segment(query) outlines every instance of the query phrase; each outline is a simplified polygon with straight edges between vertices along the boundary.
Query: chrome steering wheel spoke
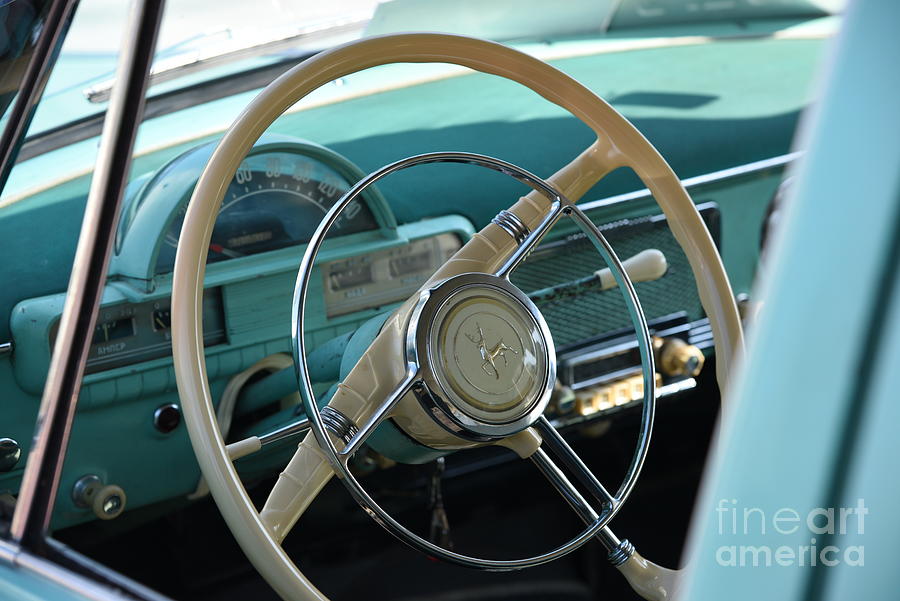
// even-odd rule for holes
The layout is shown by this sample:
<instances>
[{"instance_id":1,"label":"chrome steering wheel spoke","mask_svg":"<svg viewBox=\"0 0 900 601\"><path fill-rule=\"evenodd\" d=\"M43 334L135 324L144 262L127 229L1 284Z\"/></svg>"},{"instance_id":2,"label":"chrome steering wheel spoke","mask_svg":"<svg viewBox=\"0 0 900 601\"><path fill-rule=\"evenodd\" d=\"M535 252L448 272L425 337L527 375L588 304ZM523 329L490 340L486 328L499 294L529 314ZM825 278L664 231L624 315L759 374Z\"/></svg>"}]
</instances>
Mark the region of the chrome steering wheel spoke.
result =
<instances>
[{"instance_id":1,"label":"chrome steering wheel spoke","mask_svg":"<svg viewBox=\"0 0 900 601\"><path fill-rule=\"evenodd\" d=\"M541 436L543 442L553 453L566 469L568 469L591 494L595 499L614 510L619 504L619 500L610 493L596 477L583 461L545 416L541 416L534 425L535 428ZM571 489L571 483L565 480L551 480L556 485L565 484ZM539 448L539 453L547 458L544 461L551 461L544 450ZM566 497L566 492L560 491Z\"/></svg>"},{"instance_id":2,"label":"chrome steering wheel spoke","mask_svg":"<svg viewBox=\"0 0 900 601\"><path fill-rule=\"evenodd\" d=\"M590 219L550 183L512 164L488 156L458 152L438 152L409 157L386 166L361 179L328 212L310 240L300 266L294 293L293 348L300 392L318 448L353 497L371 517L406 544L436 558L462 566L488 570L514 570L545 563L572 552L596 536L611 552L625 548L607 526L633 489L647 453L655 408L655 377L650 336L635 290L615 252ZM372 401L350 430L345 423L329 426L330 417L318 408L309 375L304 335L305 303L314 264L326 235L343 210L368 187L392 173L417 165L443 162L472 164L508 174L545 198L545 202L524 199L512 209L500 213L492 222L501 229L480 238L481 253L499 253L482 259L485 269L451 270L433 278L407 308L404 322L395 314L394 332L405 338L405 374L381 403ZM381 423L408 411L411 402L434 421L439 434L470 445L499 443L533 426L546 446L533 452L532 460L582 518L587 528L570 540L545 553L527 558L496 560L464 555L436 545L409 530L378 505L350 470L347 462ZM619 489L611 495L543 415L556 378L555 352L548 326L526 294L509 282L509 276L564 215L573 218L606 262L626 300L643 365L645 397L637 449ZM516 383L528 382L522 390L506 384L490 393L499 398L482 402L477 391L493 390L484 382L501 377L497 365L506 366L508 357L521 356ZM552 458L551 453L590 494L599 512L581 493ZM494 335L489 344L475 315L493 321ZM447 340L469 340L464 359ZM328 432L338 429L344 445L340 450ZM523 360L527 355L531 372L522 380ZM519 397L499 399L513 389ZM451 358L457 365L448 372L446 366Z\"/></svg>"},{"instance_id":3,"label":"chrome steering wheel spoke","mask_svg":"<svg viewBox=\"0 0 900 601\"><path fill-rule=\"evenodd\" d=\"M604 508L599 515L590 504L543 449L538 449L530 458L539 470L556 489L579 516L586 525L590 527L603 522L602 518L603 512L609 510ZM596 538L602 543L609 553L609 557L613 565L619 565L629 558L634 552L634 546L627 540L620 540L607 524L596 532ZM608 495L601 484L600 488Z\"/></svg>"},{"instance_id":4,"label":"chrome steering wheel spoke","mask_svg":"<svg viewBox=\"0 0 900 601\"><path fill-rule=\"evenodd\" d=\"M557 193L547 213L533 231L529 231L523 224L524 230L520 229L507 228L506 224L508 220L518 219L515 215L507 211L503 211L491 222L503 228L518 242L518 246L493 274L498 277L508 278L511 274L546 235L558 221L566 209L571 203ZM526 237L521 237L524 232Z\"/></svg>"},{"instance_id":5,"label":"chrome steering wheel spoke","mask_svg":"<svg viewBox=\"0 0 900 601\"><path fill-rule=\"evenodd\" d=\"M412 388L418 380L418 370L413 366L389 396L355 432L347 439L345 447L337 454L345 465L351 456L355 453L381 423L390 416L391 412L397 404Z\"/></svg>"},{"instance_id":6,"label":"chrome steering wheel spoke","mask_svg":"<svg viewBox=\"0 0 900 601\"><path fill-rule=\"evenodd\" d=\"M607 511L609 506L603 507L599 513L595 509L570 480L544 449L540 448L529 457L539 470L575 511L584 522L589 525L599 521L601 514Z\"/></svg>"}]
</instances>

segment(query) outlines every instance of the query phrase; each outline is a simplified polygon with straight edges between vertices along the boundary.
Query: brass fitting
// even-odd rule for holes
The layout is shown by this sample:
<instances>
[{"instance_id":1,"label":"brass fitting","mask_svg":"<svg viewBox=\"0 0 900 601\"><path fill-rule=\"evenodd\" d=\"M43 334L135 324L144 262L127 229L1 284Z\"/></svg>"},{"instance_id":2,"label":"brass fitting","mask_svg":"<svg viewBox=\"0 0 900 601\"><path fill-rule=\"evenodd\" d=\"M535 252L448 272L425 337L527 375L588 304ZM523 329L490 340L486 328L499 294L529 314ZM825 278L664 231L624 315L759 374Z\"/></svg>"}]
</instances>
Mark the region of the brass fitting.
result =
<instances>
[{"instance_id":1,"label":"brass fitting","mask_svg":"<svg viewBox=\"0 0 900 601\"><path fill-rule=\"evenodd\" d=\"M679 376L692 377L699 375L705 362L705 357L702 351L695 346L691 345L676 337L664 338L654 337L653 344L656 354L657 366L660 372L666 376L675 377Z\"/></svg>"}]
</instances>

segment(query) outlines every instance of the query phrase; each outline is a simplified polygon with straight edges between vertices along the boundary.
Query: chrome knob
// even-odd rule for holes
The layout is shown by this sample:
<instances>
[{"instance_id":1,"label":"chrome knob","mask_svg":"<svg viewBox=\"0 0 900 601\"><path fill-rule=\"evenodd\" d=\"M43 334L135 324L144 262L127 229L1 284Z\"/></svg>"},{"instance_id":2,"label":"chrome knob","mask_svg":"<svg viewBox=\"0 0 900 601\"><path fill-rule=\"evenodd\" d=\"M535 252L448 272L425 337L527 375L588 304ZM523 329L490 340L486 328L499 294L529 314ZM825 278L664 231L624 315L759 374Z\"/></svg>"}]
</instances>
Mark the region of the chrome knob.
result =
<instances>
[{"instance_id":1,"label":"chrome knob","mask_svg":"<svg viewBox=\"0 0 900 601\"><path fill-rule=\"evenodd\" d=\"M10 438L0 438L0 472L7 472L13 469L17 464L21 455L21 448L17 441Z\"/></svg>"},{"instance_id":2,"label":"chrome knob","mask_svg":"<svg viewBox=\"0 0 900 601\"><path fill-rule=\"evenodd\" d=\"M77 507L86 508L91 507L96 493L103 485L102 481L99 476L92 474L88 474L78 479L73 486L72 495L72 499Z\"/></svg>"}]
</instances>

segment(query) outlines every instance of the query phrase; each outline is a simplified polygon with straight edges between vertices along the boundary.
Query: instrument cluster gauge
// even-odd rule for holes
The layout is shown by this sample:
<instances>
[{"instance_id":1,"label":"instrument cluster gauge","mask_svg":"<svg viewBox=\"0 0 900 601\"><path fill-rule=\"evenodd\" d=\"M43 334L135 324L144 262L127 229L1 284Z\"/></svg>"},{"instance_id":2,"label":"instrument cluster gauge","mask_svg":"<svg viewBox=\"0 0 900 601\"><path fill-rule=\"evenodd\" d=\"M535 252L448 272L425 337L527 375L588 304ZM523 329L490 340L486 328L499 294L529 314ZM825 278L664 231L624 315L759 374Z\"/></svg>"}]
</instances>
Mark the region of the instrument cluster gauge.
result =
<instances>
[{"instance_id":1,"label":"instrument cluster gauge","mask_svg":"<svg viewBox=\"0 0 900 601\"><path fill-rule=\"evenodd\" d=\"M446 233L415 240L400 246L322 264L323 283L326 311L329 318L366 309L375 308L404 300L417 290L442 265L462 246L458 235Z\"/></svg>"},{"instance_id":2,"label":"instrument cluster gauge","mask_svg":"<svg viewBox=\"0 0 900 601\"><path fill-rule=\"evenodd\" d=\"M171 337L170 298L134 303L121 303L100 307L94 333L89 349L85 372L89 374L158 358L171 356ZM209 347L226 341L221 292L218 287L205 290L203 307L204 344ZM59 325L58 321L50 327L50 347L53 348Z\"/></svg>"},{"instance_id":3,"label":"instrument cluster gauge","mask_svg":"<svg viewBox=\"0 0 900 601\"><path fill-rule=\"evenodd\" d=\"M241 257L304 243L310 239L315 228L330 208L349 188L349 182L333 169L304 155L287 152L269 152L250 156L242 162L226 191L216 221L209 246L208 263ZM355 201L344 210L329 232L329 236L340 236L378 228L373 213L365 203ZM186 209L186 203L170 224L157 259L156 273L171 271Z\"/></svg>"},{"instance_id":4,"label":"instrument cluster gauge","mask_svg":"<svg viewBox=\"0 0 900 601\"><path fill-rule=\"evenodd\" d=\"M307 243L327 212L364 173L348 159L327 148L286 136L266 133L250 150L225 186L208 248L207 263L227 261ZM158 276L172 273L184 218L193 192L216 147L212 142L189 149L152 173L144 174L130 183L119 226L111 273L148 282ZM389 207L377 188L371 187L341 212L329 233L329 238L345 237L360 233L395 229L396 222Z\"/></svg>"}]
</instances>

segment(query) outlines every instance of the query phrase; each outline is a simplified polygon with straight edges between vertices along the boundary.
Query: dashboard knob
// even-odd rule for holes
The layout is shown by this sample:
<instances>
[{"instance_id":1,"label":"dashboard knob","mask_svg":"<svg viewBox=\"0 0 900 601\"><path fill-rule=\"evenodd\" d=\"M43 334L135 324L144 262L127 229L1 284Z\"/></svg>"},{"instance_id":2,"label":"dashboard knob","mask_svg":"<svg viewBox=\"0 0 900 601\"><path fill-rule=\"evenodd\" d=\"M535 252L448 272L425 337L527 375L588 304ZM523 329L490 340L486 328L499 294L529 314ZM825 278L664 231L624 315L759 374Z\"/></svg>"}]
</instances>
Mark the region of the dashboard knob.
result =
<instances>
[{"instance_id":1,"label":"dashboard knob","mask_svg":"<svg viewBox=\"0 0 900 601\"><path fill-rule=\"evenodd\" d=\"M80 478L74 485L72 492L72 497L76 507L85 508L90 508L99 519L110 520L119 516L124 510L127 498L123 489L115 484L104 485L100 477L94 474L89 474Z\"/></svg>"},{"instance_id":2,"label":"dashboard knob","mask_svg":"<svg viewBox=\"0 0 900 601\"><path fill-rule=\"evenodd\" d=\"M663 339L658 338L654 340L654 346L657 351L657 358L660 371L667 376L673 377L678 376L691 377L699 375L704 364L705 357L700 349L693 345L689 344L677 337Z\"/></svg>"},{"instance_id":3,"label":"dashboard knob","mask_svg":"<svg viewBox=\"0 0 900 601\"><path fill-rule=\"evenodd\" d=\"M14 439L8 438L0 438L0 472L7 472L13 469L17 464L21 454L20 445Z\"/></svg>"},{"instance_id":4,"label":"dashboard knob","mask_svg":"<svg viewBox=\"0 0 900 601\"><path fill-rule=\"evenodd\" d=\"M172 432L179 426L181 419L180 407L174 403L169 403L156 408L153 414L153 424L156 430L163 434L167 434Z\"/></svg>"},{"instance_id":5,"label":"dashboard knob","mask_svg":"<svg viewBox=\"0 0 900 601\"><path fill-rule=\"evenodd\" d=\"M124 510L126 503L126 496L124 490L120 487L116 485L106 485L95 492L91 506L93 512L99 519L106 520L110 520L119 516Z\"/></svg>"},{"instance_id":6,"label":"dashboard knob","mask_svg":"<svg viewBox=\"0 0 900 601\"><path fill-rule=\"evenodd\" d=\"M621 262L630 279L635 283L639 282L654 281L664 276L668 269L668 264L665 255L659 249L647 249ZM595 276L601 281L601 289L606 290L618 286L610 268L604 268L595 272Z\"/></svg>"}]
</instances>

